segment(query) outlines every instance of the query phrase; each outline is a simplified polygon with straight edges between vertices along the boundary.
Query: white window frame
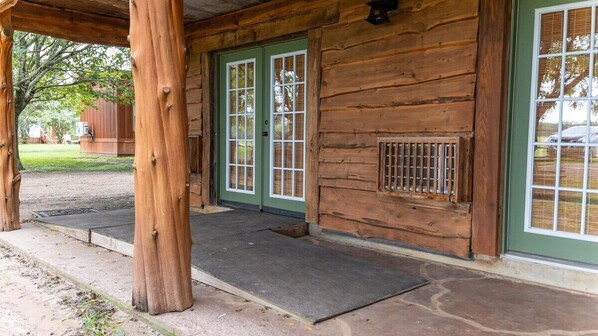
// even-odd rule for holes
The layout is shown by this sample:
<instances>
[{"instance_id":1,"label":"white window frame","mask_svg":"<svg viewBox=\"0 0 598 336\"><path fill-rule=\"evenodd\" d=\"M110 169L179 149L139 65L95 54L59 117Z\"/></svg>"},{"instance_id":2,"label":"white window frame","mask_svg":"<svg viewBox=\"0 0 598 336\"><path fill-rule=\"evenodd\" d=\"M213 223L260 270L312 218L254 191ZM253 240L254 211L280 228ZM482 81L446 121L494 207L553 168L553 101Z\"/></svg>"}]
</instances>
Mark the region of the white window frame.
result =
<instances>
[{"instance_id":1,"label":"white window frame","mask_svg":"<svg viewBox=\"0 0 598 336\"><path fill-rule=\"evenodd\" d=\"M524 232L587 241L598 242L598 236L585 234L585 227L587 207L587 193L598 194L598 190L588 188L589 150L585 150L584 165L584 179L582 188L560 187L561 148L560 143L564 102L577 100L588 102L587 113L588 120L586 134L589 140L590 133L591 107L590 101L598 99L598 95L593 96L592 87L593 71L588 72L590 82L588 96L579 98L570 98L564 99L564 76L561 76L561 82L560 97L555 99L537 99L539 59L543 57L558 56L562 58L561 71L562 75L566 70L565 63L567 55L586 54L590 55L590 69L594 68L595 55L598 55L598 49L595 49L596 20L598 1L592 0L582 2L539 8L535 10L534 25L533 59L532 66L530 102L530 110L526 185L525 216ZM536 104L543 101L556 101L560 103L558 132L559 136L556 158L556 179L554 187L533 185L535 150L536 145L550 145L549 143L535 142L536 126ZM581 52L577 51L566 52L567 42L568 10L592 6L591 34L590 50ZM563 50L557 54L549 54L540 56L539 51L540 41L541 15L547 13L563 11ZM557 231L559 196L559 191L581 192L583 196L581 208L581 213L580 233ZM534 188L555 191L553 225L552 229L547 229L532 227L532 202ZM577 146L588 149L595 147L588 142ZM566 146L576 146L571 143Z\"/></svg>"},{"instance_id":2,"label":"white window frame","mask_svg":"<svg viewBox=\"0 0 598 336\"><path fill-rule=\"evenodd\" d=\"M271 135L269 140L270 154L268 169L269 181L269 197L279 199L298 201L305 201L306 175L306 143L307 105L307 49L297 51L273 55L270 58L270 74L269 85L270 97L269 101L270 107L269 117L270 121L270 133ZM300 141L295 140L295 126L293 123L293 140L289 140L281 139L282 147L282 162L284 162L284 144L291 142L303 142L303 169L295 169L295 155L292 156L292 169L285 168L280 170L282 171L281 192L282 195L275 194L274 191L274 134L275 128L274 116L275 112L274 105L275 94L274 96L275 59L294 56L294 68L297 68L296 57L303 54L305 62L303 81L292 83L295 85L300 84L304 84L304 95L303 100L304 111L303 134L304 138ZM284 176L287 171L292 171L292 194L296 189L295 172L303 172L303 197L287 196L284 195ZM294 109L292 112L293 115L298 112ZM280 84L283 88L285 83Z\"/></svg>"},{"instance_id":3,"label":"white window frame","mask_svg":"<svg viewBox=\"0 0 598 336\"><path fill-rule=\"evenodd\" d=\"M231 113L230 100L230 94L231 90L239 91L239 88L231 89L230 84L230 67L236 65L254 63L254 78L253 82L254 84L253 88L254 92L254 105L257 96L256 93L256 77L257 75L255 69L257 62L255 58L251 58L238 61L226 63L226 123L225 127L226 131L226 167L225 171L226 177L226 191L246 194L255 195L256 183L255 185L256 166L255 149L253 152L253 165L250 166L246 164L242 167L253 167L252 172L253 190L239 189L230 187L230 168L232 164L230 162L230 143L232 139L230 137L230 126L229 122ZM253 133L254 149L257 142L256 135L256 125L255 110L254 112L254 122ZM236 172L236 184L238 187L238 171L239 165L235 162ZM245 162L247 162L247 156L245 152ZM245 181L245 188L247 188L247 181ZM233 139L237 142L240 142L239 139ZM249 139L242 139L246 142ZM237 96L237 104L238 102L238 94ZM246 128L244 132L248 132ZM248 89L246 86L244 90ZM237 86L238 84L238 78L237 80Z\"/></svg>"}]
</instances>

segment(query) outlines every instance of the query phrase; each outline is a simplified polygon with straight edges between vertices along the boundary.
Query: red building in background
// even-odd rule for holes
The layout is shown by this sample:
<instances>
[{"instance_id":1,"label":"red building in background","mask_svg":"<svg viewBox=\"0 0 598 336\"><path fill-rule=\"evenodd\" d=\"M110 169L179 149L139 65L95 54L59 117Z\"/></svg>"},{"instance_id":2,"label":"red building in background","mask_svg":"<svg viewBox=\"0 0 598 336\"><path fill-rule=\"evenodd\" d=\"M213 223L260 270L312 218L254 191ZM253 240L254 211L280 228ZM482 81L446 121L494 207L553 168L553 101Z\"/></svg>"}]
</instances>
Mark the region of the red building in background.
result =
<instances>
[{"instance_id":1,"label":"red building in background","mask_svg":"<svg viewBox=\"0 0 598 336\"><path fill-rule=\"evenodd\" d=\"M99 99L96 103L96 107L87 107L80 117L80 121L88 123L88 135L81 136L80 141L81 153L94 153L115 156L134 155L134 107L129 105L118 104Z\"/></svg>"}]
</instances>

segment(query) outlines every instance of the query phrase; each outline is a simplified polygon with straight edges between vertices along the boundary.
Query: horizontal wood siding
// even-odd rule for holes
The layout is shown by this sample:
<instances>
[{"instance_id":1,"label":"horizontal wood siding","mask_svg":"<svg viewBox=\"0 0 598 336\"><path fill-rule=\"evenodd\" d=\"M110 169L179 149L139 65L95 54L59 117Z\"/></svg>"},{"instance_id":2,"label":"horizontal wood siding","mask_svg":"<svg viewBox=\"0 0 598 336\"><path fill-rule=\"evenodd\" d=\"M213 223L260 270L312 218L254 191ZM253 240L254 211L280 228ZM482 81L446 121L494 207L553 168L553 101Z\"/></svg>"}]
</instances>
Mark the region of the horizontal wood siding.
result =
<instances>
[{"instance_id":1,"label":"horizontal wood siding","mask_svg":"<svg viewBox=\"0 0 598 336\"><path fill-rule=\"evenodd\" d=\"M93 139L89 137L82 138L81 143L81 148L82 152L91 153L96 153L108 155L134 155L134 139L133 110L132 106L125 106L121 104L112 103L102 99L98 99L94 106L86 107L80 118L81 121L88 122L89 129L93 131Z\"/></svg>"},{"instance_id":2,"label":"horizontal wood siding","mask_svg":"<svg viewBox=\"0 0 598 336\"><path fill-rule=\"evenodd\" d=\"M322 228L347 232L360 236L395 240L464 257L469 257L471 233L470 206L440 206L433 202L423 203L376 194L377 160L376 144L378 136L473 136L479 19L479 0L403 0L399 2L399 10L390 13L391 24L374 26L364 21L370 11L364 0L329 1L319 0L308 1L275 0L251 8L187 26L189 57L187 92L191 134L209 137L209 115L214 97L204 91L211 78L202 72L215 67L204 64L214 58L204 56L210 52L257 44L263 41L284 40L284 36L306 35L310 30L318 39L320 66L313 78L319 78L319 93L313 101L316 118L310 125L318 125L312 144L317 152L317 159L309 166L318 171L307 183L315 183L308 201L314 201L307 209L316 209L317 222ZM208 190L205 178L191 183L202 184L201 192ZM206 202L204 197L194 197L198 201ZM209 146L204 155L210 155Z\"/></svg>"},{"instance_id":3,"label":"horizontal wood siding","mask_svg":"<svg viewBox=\"0 0 598 336\"><path fill-rule=\"evenodd\" d=\"M391 17L391 24L373 26L363 20L370 8L363 3L355 2L341 9L341 23L322 28L322 74L319 165L320 205L320 226L326 229L345 231L366 238L385 238L441 251L467 258L470 250L471 214L460 209L443 209L414 204L408 199L376 194L377 162L376 140L380 136L462 135L471 136L474 128L478 19L478 0L415 1L400 1L400 10Z\"/></svg>"}]
</instances>

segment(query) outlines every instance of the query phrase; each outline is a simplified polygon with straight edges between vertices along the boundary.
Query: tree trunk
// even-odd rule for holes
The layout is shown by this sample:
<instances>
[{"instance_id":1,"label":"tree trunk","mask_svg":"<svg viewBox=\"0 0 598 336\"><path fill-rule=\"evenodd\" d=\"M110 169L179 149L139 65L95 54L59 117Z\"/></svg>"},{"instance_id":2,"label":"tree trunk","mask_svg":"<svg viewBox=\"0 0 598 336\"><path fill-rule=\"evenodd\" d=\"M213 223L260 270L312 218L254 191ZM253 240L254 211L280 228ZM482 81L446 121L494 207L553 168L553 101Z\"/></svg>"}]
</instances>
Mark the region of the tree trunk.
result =
<instances>
[{"instance_id":1,"label":"tree trunk","mask_svg":"<svg viewBox=\"0 0 598 336\"><path fill-rule=\"evenodd\" d=\"M19 193L21 177L18 170L15 158L15 154L17 143L17 139L15 125L15 115L13 97L14 93L13 89L12 66L13 29L11 22L11 8L0 11L0 171L1 175L0 184L0 217L1 215L0 231L8 231L15 230L20 228L19 214Z\"/></svg>"},{"instance_id":2,"label":"tree trunk","mask_svg":"<svg viewBox=\"0 0 598 336\"><path fill-rule=\"evenodd\" d=\"M183 0L130 0L131 26L130 37L134 83L137 108L134 175L135 181L135 216L133 305L140 310L155 314L184 310L193 305L191 281L191 243L189 217L188 125L185 92L186 57L183 18Z\"/></svg>"}]
</instances>

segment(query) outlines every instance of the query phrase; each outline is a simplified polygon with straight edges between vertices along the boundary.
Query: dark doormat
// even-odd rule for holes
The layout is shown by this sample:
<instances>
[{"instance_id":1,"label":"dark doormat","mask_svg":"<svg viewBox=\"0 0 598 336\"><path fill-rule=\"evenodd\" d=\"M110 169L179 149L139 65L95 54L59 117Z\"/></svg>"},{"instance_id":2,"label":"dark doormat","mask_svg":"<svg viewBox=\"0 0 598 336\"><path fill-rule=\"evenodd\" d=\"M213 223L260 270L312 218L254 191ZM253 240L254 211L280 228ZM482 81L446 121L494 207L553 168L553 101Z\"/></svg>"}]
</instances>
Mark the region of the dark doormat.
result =
<instances>
[{"instance_id":1,"label":"dark doormat","mask_svg":"<svg viewBox=\"0 0 598 336\"><path fill-rule=\"evenodd\" d=\"M316 323L414 289L427 283L425 279L398 270L385 267L329 249L314 245L309 242L295 239L268 231L260 231L246 234L214 238L194 245L192 253L193 264L206 273L227 283L245 291L283 310L312 323Z\"/></svg>"},{"instance_id":2,"label":"dark doormat","mask_svg":"<svg viewBox=\"0 0 598 336\"><path fill-rule=\"evenodd\" d=\"M190 216L193 243L192 252L192 263L196 269L218 280L218 284L235 289L234 293L245 297L257 298L256 302L262 302L312 323L316 323L402 293L426 284L427 280L395 269L385 267L301 240L291 238L271 231L276 228L296 225L302 221L295 218L244 210L235 210L224 212ZM74 237L131 255L134 231L134 209L127 209L105 212L43 218L41 221L69 229L61 231ZM127 253L114 248L126 244ZM78 232L84 233L79 238Z\"/></svg>"}]
</instances>

